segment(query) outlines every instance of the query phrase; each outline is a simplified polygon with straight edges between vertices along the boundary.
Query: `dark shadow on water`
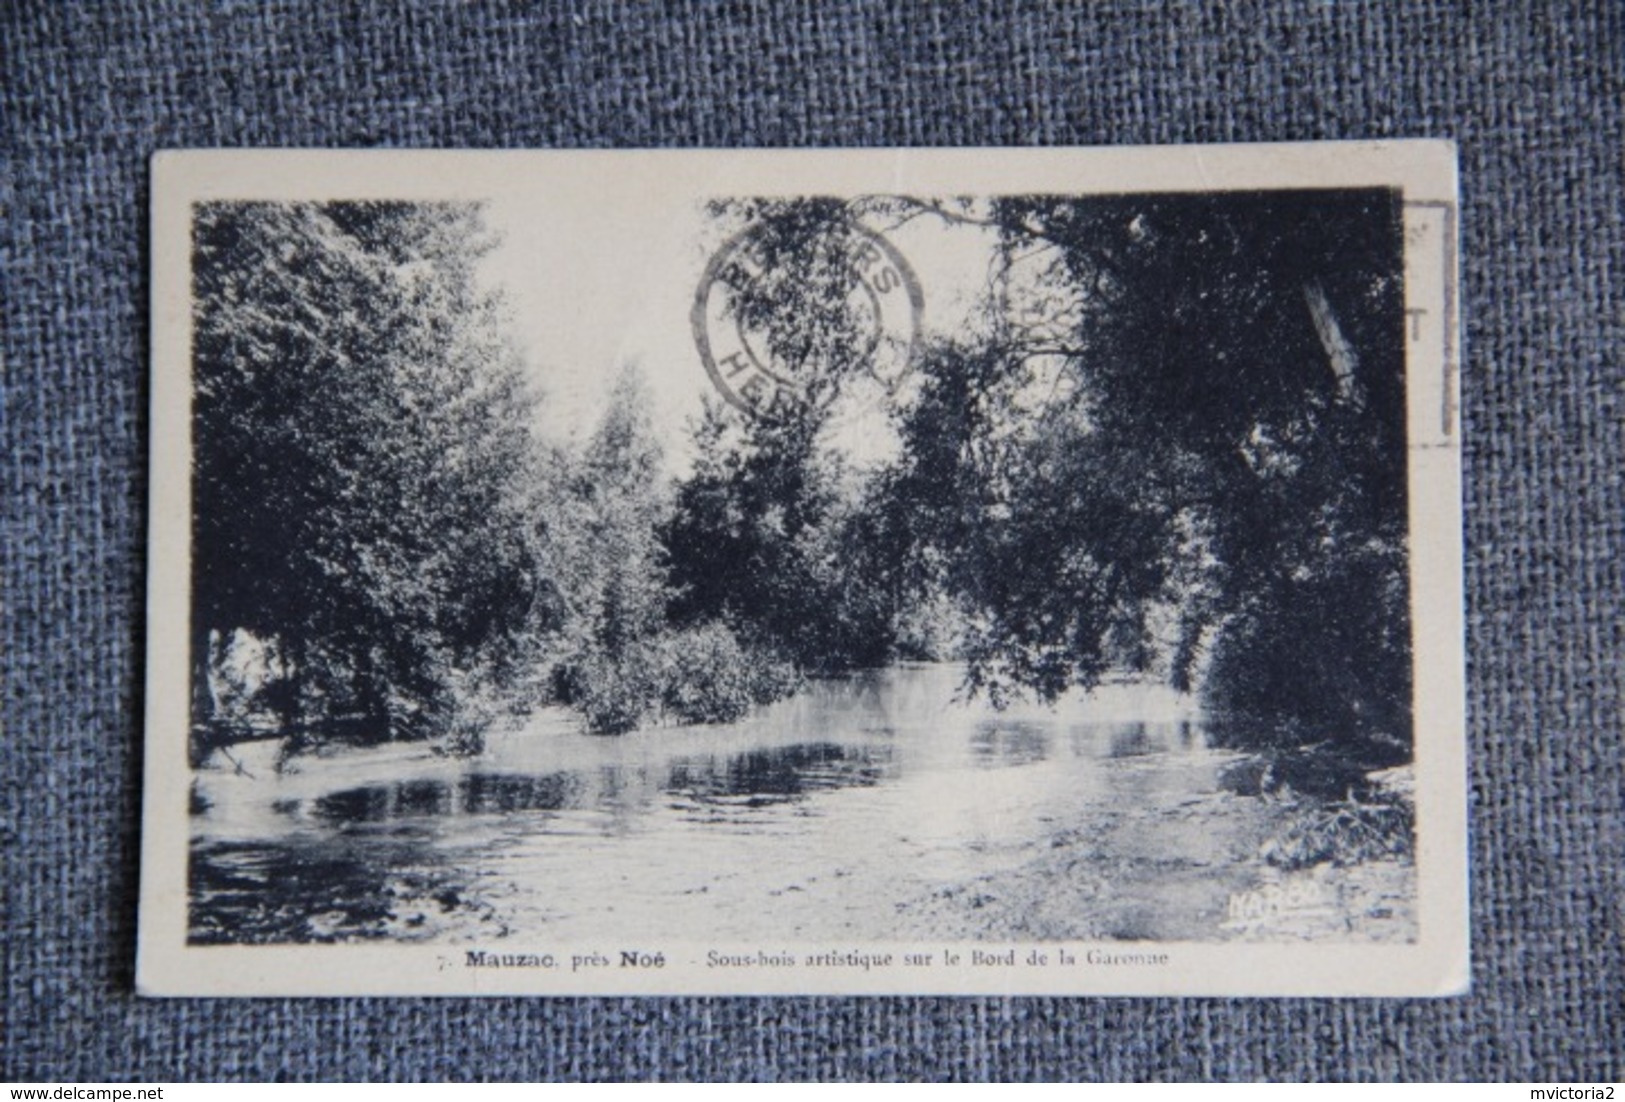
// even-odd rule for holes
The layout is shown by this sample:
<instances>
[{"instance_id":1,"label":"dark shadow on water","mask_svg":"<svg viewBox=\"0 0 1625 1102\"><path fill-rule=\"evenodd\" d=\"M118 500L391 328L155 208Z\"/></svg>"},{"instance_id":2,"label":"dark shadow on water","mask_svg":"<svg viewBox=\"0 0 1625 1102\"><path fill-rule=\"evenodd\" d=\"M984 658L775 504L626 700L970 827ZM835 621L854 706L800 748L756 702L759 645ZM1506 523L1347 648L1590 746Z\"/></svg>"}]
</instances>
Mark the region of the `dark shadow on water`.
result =
<instances>
[{"instance_id":1,"label":"dark shadow on water","mask_svg":"<svg viewBox=\"0 0 1625 1102\"><path fill-rule=\"evenodd\" d=\"M1109 738L1108 756L1115 759L1141 756L1164 751L1169 749L1164 741L1154 736L1148 725L1144 723L1132 723L1114 726L1110 729Z\"/></svg>"},{"instance_id":2,"label":"dark shadow on water","mask_svg":"<svg viewBox=\"0 0 1625 1102\"><path fill-rule=\"evenodd\" d=\"M566 771L541 775L513 774L473 774L453 780L421 779L351 789L323 796L315 801L312 812L318 820L335 825L466 814L482 814L533 811L556 811L581 805L583 784L578 775Z\"/></svg>"},{"instance_id":3,"label":"dark shadow on water","mask_svg":"<svg viewBox=\"0 0 1625 1102\"><path fill-rule=\"evenodd\" d=\"M657 783L646 766L603 765L596 770L596 800L600 807L615 814L634 811L650 805Z\"/></svg>"},{"instance_id":4,"label":"dark shadow on water","mask_svg":"<svg viewBox=\"0 0 1625 1102\"><path fill-rule=\"evenodd\" d=\"M331 842L281 845L256 842L210 842L193 844L189 864L189 943L196 944L316 943L384 939L411 941L435 936L451 928L494 929L493 910L469 894L458 872L431 854L428 838L392 834L388 839L370 839L364 851L351 851Z\"/></svg>"},{"instance_id":5,"label":"dark shadow on water","mask_svg":"<svg viewBox=\"0 0 1625 1102\"><path fill-rule=\"evenodd\" d=\"M606 766L588 771L565 771L538 775L476 773L453 779L415 779L353 788L321 796L308 805L308 813L318 824L349 830L394 823L410 824L432 819L464 815L547 813L581 810L608 812L611 825L647 806L661 793L703 806L766 807L797 801L816 791L876 785L894 773L892 747L886 743L850 745L822 742L722 754L676 758L658 773L639 767ZM276 811L297 819L303 806L296 802L277 805Z\"/></svg>"},{"instance_id":6,"label":"dark shadow on water","mask_svg":"<svg viewBox=\"0 0 1625 1102\"><path fill-rule=\"evenodd\" d=\"M457 787L461 811L472 814L502 813L536 811L555 811L580 806L584 797L582 780L579 775L567 771L542 775L506 774L474 774L463 779Z\"/></svg>"},{"instance_id":7,"label":"dark shadow on water","mask_svg":"<svg viewBox=\"0 0 1625 1102\"><path fill-rule=\"evenodd\" d=\"M990 768L1021 766L1047 760L1052 754L1053 728L1036 724L1008 721L981 723L972 734L969 745L973 761L979 766Z\"/></svg>"},{"instance_id":8,"label":"dark shadow on water","mask_svg":"<svg viewBox=\"0 0 1625 1102\"><path fill-rule=\"evenodd\" d=\"M316 800L312 809L313 816L324 823L339 824L384 821L412 814L411 808L421 808L435 800L438 793L448 787L441 782L427 781L409 781L351 789L325 795Z\"/></svg>"},{"instance_id":9,"label":"dark shadow on water","mask_svg":"<svg viewBox=\"0 0 1625 1102\"><path fill-rule=\"evenodd\" d=\"M687 757L672 762L664 788L666 792L704 805L769 806L795 801L817 791L851 787L871 787L892 773L893 755L890 745L855 746L827 743L810 743L719 757Z\"/></svg>"}]
</instances>

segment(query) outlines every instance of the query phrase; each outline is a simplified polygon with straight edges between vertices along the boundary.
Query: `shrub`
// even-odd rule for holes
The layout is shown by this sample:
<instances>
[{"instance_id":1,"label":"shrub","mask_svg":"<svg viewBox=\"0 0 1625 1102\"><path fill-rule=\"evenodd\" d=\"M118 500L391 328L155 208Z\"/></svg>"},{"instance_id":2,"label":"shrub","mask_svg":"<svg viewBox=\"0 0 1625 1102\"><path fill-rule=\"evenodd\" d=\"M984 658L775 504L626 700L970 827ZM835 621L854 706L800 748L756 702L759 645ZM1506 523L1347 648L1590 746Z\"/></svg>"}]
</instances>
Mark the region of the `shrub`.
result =
<instances>
[{"instance_id":1,"label":"shrub","mask_svg":"<svg viewBox=\"0 0 1625 1102\"><path fill-rule=\"evenodd\" d=\"M660 698L661 669L663 665L657 644L645 642L629 647L620 655L590 654L574 666L572 679L573 703L584 715L589 731L601 734L621 734L637 729L651 716Z\"/></svg>"},{"instance_id":2,"label":"shrub","mask_svg":"<svg viewBox=\"0 0 1625 1102\"><path fill-rule=\"evenodd\" d=\"M799 691L805 683L801 673L794 664L785 659L772 649L764 646L758 646L748 649L749 659L747 666L751 696L756 705L765 705L788 697Z\"/></svg>"},{"instance_id":3,"label":"shrub","mask_svg":"<svg viewBox=\"0 0 1625 1102\"><path fill-rule=\"evenodd\" d=\"M1368 802L1352 799L1329 804L1311 804L1279 834L1264 845L1260 853L1269 864L1291 871L1329 862L1338 866L1349 866L1372 860L1413 858L1414 848L1414 811L1409 799L1386 794Z\"/></svg>"},{"instance_id":4,"label":"shrub","mask_svg":"<svg viewBox=\"0 0 1625 1102\"><path fill-rule=\"evenodd\" d=\"M1411 751L1410 657L1403 573L1388 560L1396 556L1374 552L1347 553L1308 578L1285 583L1224 624L1217 635L1203 695L1215 741L1221 746L1254 751L1278 751L1320 743L1366 768L1392 767L1409 759Z\"/></svg>"},{"instance_id":5,"label":"shrub","mask_svg":"<svg viewBox=\"0 0 1625 1102\"><path fill-rule=\"evenodd\" d=\"M727 723L742 718L756 701L750 657L730 630L724 624L712 623L675 634L664 641L667 657L662 702L669 713L683 723Z\"/></svg>"},{"instance_id":6,"label":"shrub","mask_svg":"<svg viewBox=\"0 0 1625 1102\"><path fill-rule=\"evenodd\" d=\"M765 645L743 642L722 622L712 623L643 640L613 655L598 650L557 666L554 677L559 697L582 713L591 732L603 734L624 734L663 718L686 724L727 723L742 719L754 705L769 703L792 694L803 684L797 670Z\"/></svg>"},{"instance_id":7,"label":"shrub","mask_svg":"<svg viewBox=\"0 0 1625 1102\"><path fill-rule=\"evenodd\" d=\"M460 690L452 702L438 718L436 751L449 756L462 757L477 755L484 750L487 732L494 722L501 708L498 697L492 687L465 676L458 678Z\"/></svg>"}]
</instances>

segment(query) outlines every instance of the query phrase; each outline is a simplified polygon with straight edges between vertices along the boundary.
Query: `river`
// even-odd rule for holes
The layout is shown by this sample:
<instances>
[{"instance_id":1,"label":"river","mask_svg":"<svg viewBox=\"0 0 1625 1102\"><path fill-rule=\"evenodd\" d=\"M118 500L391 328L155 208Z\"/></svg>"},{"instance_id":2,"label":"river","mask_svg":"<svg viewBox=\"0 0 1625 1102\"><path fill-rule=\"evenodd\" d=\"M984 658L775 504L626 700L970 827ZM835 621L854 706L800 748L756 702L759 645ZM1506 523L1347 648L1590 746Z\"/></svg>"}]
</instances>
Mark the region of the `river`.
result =
<instances>
[{"instance_id":1,"label":"river","mask_svg":"<svg viewBox=\"0 0 1625 1102\"><path fill-rule=\"evenodd\" d=\"M811 683L806 691L730 726L650 729L614 738L581 734L566 713L550 709L492 737L484 755L462 760L439 758L420 745L397 745L297 759L291 771L274 770L272 743L239 747L237 769L220 758L195 775L192 803L190 939L195 942L464 941L512 936L567 942L646 936L770 945L792 940L1002 936L1191 939L1237 936L1225 909L1237 895L1261 886L1256 851L1279 814L1264 802L1219 791L1217 769L1233 756L1208 747L1192 700L1151 684L1110 684L1050 708L1031 706L1001 712L955 701L957 669L920 664Z\"/></svg>"}]
</instances>

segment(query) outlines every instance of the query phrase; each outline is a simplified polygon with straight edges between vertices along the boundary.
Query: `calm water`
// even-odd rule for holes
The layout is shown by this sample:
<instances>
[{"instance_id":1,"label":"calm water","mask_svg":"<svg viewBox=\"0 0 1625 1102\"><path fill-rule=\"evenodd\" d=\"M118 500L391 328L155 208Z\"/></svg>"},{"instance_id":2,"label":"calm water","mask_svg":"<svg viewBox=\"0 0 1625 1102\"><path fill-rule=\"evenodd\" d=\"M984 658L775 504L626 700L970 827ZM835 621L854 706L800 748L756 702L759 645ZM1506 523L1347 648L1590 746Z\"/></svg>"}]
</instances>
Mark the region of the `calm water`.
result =
<instances>
[{"instance_id":1,"label":"calm water","mask_svg":"<svg viewBox=\"0 0 1625 1102\"><path fill-rule=\"evenodd\" d=\"M1002 713L953 703L956 670L920 665L813 684L806 693L728 727L658 729L616 738L585 736L554 712L501 736L475 761L447 761L407 746L302 760L296 773L276 774L269 743L240 750L245 772L213 768L199 773L193 795L192 938L196 941L310 941L377 938L465 940L511 934L562 939L632 937L657 929L670 938L757 940L838 936L901 938L910 902L979 876L1018 866L1085 808L1118 809L1171 800L1213 769L1189 700L1146 686L1112 685L1053 710L1037 707Z\"/></svg>"}]
</instances>

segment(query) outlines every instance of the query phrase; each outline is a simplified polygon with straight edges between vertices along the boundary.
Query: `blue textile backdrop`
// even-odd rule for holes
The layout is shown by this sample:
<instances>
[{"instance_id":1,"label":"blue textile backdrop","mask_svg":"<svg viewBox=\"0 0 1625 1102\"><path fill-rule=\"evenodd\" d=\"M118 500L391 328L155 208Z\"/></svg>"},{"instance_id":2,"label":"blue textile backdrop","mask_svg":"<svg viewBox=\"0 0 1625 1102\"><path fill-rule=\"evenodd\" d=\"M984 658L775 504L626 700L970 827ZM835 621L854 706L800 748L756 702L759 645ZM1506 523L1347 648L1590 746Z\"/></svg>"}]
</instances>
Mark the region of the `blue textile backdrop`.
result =
<instances>
[{"instance_id":1,"label":"blue textile backdrop","mask_svg":"<svg viewBox=\"0 0 1625 1102\"><path fill-rule=\"evenodd\" d=\"M1621 721L1622 337L1625 6L1616 1L1489 4L1242 3L1173 7L1120 3L587 5L128 2L90 5L12 0L4 14L4 562L4 963L0 1074L11 1080L363 1078L1477 1078L1619 1080L1625 1055ZM132 991L140 800L146 405L148 155L161 147L308 146L536 147L1102 144L1392 137L1454 137L1462 152L1474 991L1461 1000L701 999L142 1001Z\"/></svg>"}]
</instances>

